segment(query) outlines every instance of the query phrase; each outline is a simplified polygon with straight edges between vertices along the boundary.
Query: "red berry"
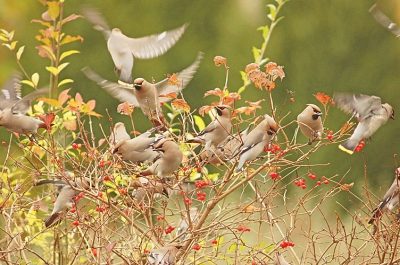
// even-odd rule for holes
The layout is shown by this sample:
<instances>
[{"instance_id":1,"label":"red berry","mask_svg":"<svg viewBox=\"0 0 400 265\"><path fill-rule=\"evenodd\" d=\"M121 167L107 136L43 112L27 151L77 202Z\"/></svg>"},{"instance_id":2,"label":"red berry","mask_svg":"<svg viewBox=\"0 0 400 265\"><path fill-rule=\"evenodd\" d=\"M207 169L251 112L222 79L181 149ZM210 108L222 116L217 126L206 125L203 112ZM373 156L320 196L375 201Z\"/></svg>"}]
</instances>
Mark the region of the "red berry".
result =
<instances>
[{"instance_id":1,"label":"red berry","mask_svg":"<svg viewBox=\"0 0 400 265\"><path fill-rule=\"evenodd\" d=\"M196 169L198 170L196 171L200 173L202 169L203 168L199 167Z\"/></svg>"},{"instance_id":2,"label":"red berry","mask_svg":"<svg viewBox=\"0 0 400 265\"><path fill-rule=\"evenodd\" d=\"M197 167L199 164L199 162L197 160L195 164Z\"/></svg>"},{"instance_id":3,"label":"red berry","mask_svg":"<svg viewBox=\"0 0 400 265\"><path fill-rule=\"evenodd\" d=\"M276 172L270 172L270 174L269 174L271 179L275 179L278 175L278 173Z\"/></svg>"},{"instance_id":4,"label":"red berry","mask_svg":"<svg viewBox=\"0 0 400 265\"><path fill-rule=\"evenodd\" d=\"M103 193L102 192L98 192L98 197L102 197L103 195Z\"/></svg>"},{"instance_id":5,"label":"red berry","mask_svg":"<svg viewBox=\"0 0 400 265\"><path fill-rule=\"evenodd\" d=\"M218 245L218 242L215 238L212 242L212 244L216 245L217 243Z\"/></svg>"},{"instance_id":6,"label":"red berry","mask_svg":"<svg viewBox=\"0 0 400 265\"><path fill-rule=\"evenodd\" d=\"M299 186L299 181L297 180L295 180L294 183L296 186Z\"/></svg>"},{"instance_id":7,"label":"red berry","mask_svg":"<svg viewBox=\"0 0 400 265\"><path fill-rule=\"evenodd\" d=\"M61 158L57 158L57 163L61 163Z\"/></svg>"},{"instance_id":8,"label":"red berry","mask_svg":"<svg viewBox=\"0 0 400 265\"><path fill-rule=\"evenodd\" d=\"M294 102L295 101L293 97L291 99L290 97L290 102Z\"/></svg>"},{"instance_id":9,"label":"red berry","mask_svg":"<svg viewBox=\"0 0 400 265\"><path fill-rule=\"evenodd\" d=\"M126 215L129 215L130 212L129 209L126 209L125 212Z\"/></svg>"},{"instance_id":10,"label":"red berry","mask_svg":"<svg viewBox=\"0 0 400 265\"><path fill-rule=\"evenodd\" d=\"M317 183L316 183L318 186L321 185L321 181L317 181Z\"/></svg>"},{"instance_id":11,"label":"red berry","mask_svg":"<svg viewBox=\"0 0 400 265\"><path fill-rule=\"evenodd\" d=\"M327 184L329 183L328 180L323 180L325 181L322 183Z\"/></svg>"},{"instance_id":12,"label":"red berry","mask_svg":"<svg viewBox=\"0 0 400 265\"><path fill-rule=\"evenodd\" d=\"M108 176L105 176L103 180L105 181L109 181L110 179L111 178L107 175Z\"/></svg>"},{"instance_id":13,"label":"red berry","mask_svg":"<svg viewBox=\"0 0 400 265\"><path fill-rule=\"evenodd\" d=\"M78 149L78 144L74 143L72 145L73 150L74 149Z\"/></svg>"},{"instance_id":14,"label":"red berry","mask_svg":"<svg viewBox=\"0 0 400 265\"><path fill-rule=\"evenodd\" d=\"M201 246L197 244L196 243L193 247L193 249L197 251L201 249Z\"/></svg>"},{"instance_id":15,"label":"red berry","mask_svg":"<svg viewBox=\"0 0 400 265\"><path fill-rule=\"evenodd\" d=\"M332 140L333 136L329 134L328 136L327 134L327 139Z\"/></svg>"},{"instance_id":16,"label":"red berry","mask_svg":"<svg viewBox=\"0 0 400 265\"><path fill-rule=\"evenodd\" d=\"M101 167L99 168L104 168L105 162L103 161L101 161L99 165Z\"/></svg>"},{"instance_id":17,"label":"red berry","mask_svg":"<svg viewBox=\"0 0 400 265\"><path fill-rule=\"evenodd\" d=\"M2 141L2 145L5 146L6 146L6 142L4 141Z\"/></svg>"},{"instance_id":18,"label":"red berry","mask_svg":"<svg viewBox=\"0 0 400 265\"><path fill-rule=\"evenodd\" d=\"M184 195L184 191L180 190L182 191L179 191L180 196L181 195Z\"/></svg>"},{"instance_id":19,"label":"red berry","mask_svg":"<svg viewBox=\"0 0 400 265\"><path fill-rule=\"evenodd\" d=\"M161 107L164 106L165 102L160 102L160 105Z\"/></svg>"},{"instance_id":20,"label":"red berry","mask_svg":"<svg viewBox=\"0 0 400 265\"><path fill-rule=\"evenodd\" d=\"M79 226L79 221L74 221L73 224L75 226Z\"/></svg>"},{"instance_id":21,"label":"red berry","mask_svg":"<svg viewBox=\"0 0 400 265\"><path fill-rule=\"evenodd\" d=\"M73 208L71 209L70 210L71 213L75 213L76 211L77 210Z\"/></svg>"},{"instance_id":22,"label":"red berry","mask_svg":"<svg viewBox=\"0 0 400 265\"><path fill-rule=\"evenodd\" d=\"M56 203L55 202L55 200L52 200L52 204Z\"/></svg>"},{"instance_id":23,"label":"red berry","mask_svg":"<svg viewBox=\"0 0 400 265\"><path fill-rule=\"evenodd\" d=\"M306 185L302 185L301 189L302 187L302 189L306 189Z\"/></svg>"},{"instance_id":24,"label":"red berry","mask_svg":"<svg viewBox=\"0 0 400 265\"><path fill-rule=\"evenodd\" d=\"M71 206L72 207L76 207L76 203L72 203Z\"/></svg>"},{"instance_id":25,"label":"red berry","mask_svg":"<svg viewBox=\"0 0 400 265\"><path fill-rule=\"evenodd\" d=\"M188 168L187 167L183 167L182 169L184 172L188 170Z\"/></svg>"},{"instance_id":26,"label":"red berry","mask_svg":"<svg viewBox=\"0 0 400 265\"><path fill-rule=\"evenodd\" d=\"M335 104L335 103L332 99L331 101L331 106L334 106Z\"/></svg>"},{"instance_id":27,"label":"red berry","mask_svg":"<svg viewBox=\"0 0 400 265\"><path fill-rule=\"evenodd\" d=\"M95 248L91 248L91 251L94 257L97 257L97 252Z\"/></svg>"},{"instance_id":28,"label":"red berry","mask_svg":"<svg viewBox=\"0 0 400 265\"><path fill-rule=\"evenodd\" d=\"M151 251L147 249L146 250L145 248L144 253L149 253Z\"/></svg>"},{"instance_id":29,"label":"red berry","mask_svg":"<svg viewBox=\"0 0 400 265\"><path fill-rule=\"evenodd\" d=\"M365 142L363 141L362 141L358 144L363 147L365 146Z\"/></svg>"}]
</instances>

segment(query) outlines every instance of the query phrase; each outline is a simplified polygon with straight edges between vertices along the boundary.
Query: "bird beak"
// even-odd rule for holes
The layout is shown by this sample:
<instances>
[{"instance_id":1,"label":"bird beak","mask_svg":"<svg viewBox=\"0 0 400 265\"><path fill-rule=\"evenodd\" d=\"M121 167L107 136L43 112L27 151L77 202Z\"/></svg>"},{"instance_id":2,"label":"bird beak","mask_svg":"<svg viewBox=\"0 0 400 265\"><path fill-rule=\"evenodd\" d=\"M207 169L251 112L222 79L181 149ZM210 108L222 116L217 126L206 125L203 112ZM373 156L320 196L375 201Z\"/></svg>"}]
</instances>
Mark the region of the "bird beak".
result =
<instances>
[{"instance_id":1,"label":"bird beak","mask_svg":"<svg viewBox=\"0 0 400 265\"><path fill-rule=\"evenodd\" d=\"M134 84L134 88L138 90L141 90L141 84Z\"/></svg>"},{"instance_id":2,"label":"bird beak","mask_svg":"<svg viewBox=\"0 0 400 265\"><path fill-rule=\"evenodd\" d=\"M165 195L168 199L169 197L169 196L168 192L166 188L163 188L162 196L163 195Z\"/></svg>"}]
</instances>

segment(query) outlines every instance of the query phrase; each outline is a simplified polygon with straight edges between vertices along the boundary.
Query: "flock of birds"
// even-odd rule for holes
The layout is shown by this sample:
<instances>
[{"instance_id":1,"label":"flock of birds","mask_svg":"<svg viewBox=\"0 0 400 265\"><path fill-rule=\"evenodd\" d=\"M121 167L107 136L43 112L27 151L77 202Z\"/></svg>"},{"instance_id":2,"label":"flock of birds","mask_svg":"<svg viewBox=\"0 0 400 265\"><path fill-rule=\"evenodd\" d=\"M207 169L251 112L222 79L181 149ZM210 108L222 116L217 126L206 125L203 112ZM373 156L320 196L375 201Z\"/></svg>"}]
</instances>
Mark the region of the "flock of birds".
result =
<instances>
[{"instance_id":1,"label":"flock of birds","mask_svg":"<svg viewBox=\"0 0 400 265\"><path fill-rule=\"evenodd\" d=\"M139 201L156 193L168 195L163 182L174 174L183 161L183 153L174 139L168 136L168 124L159 103L172 99L158 96L172 92L179 93L189 84L200 64L203 54L200 52L193 64L177 74L180 86L169 84L168 79L153 84L142 78L132 79L133 58L146 59L157 57L163 54L175 44L184 33L187 25L162 33L140 38L129 38L118 29L110 29L98 10L92 7L84 7L84 16L95 25L95 29L102 31L107 41L107 46L115 65L115 70L119 78L118 83L103 79L87 67L82 70L88 77L96 82L111 95L123 102L128 102L135 107L140 107L144 114L152 123L154 128L132 139L121 121L115 124L109 139L113 154L118 154L125 160L135 163L146 163L148 168L140 172L134 195ZM201 159L211 164L219 164L238 160L236 173L242 172L245 165L258 158L264 149L279 132L279 126L273 118L267 114L249 125L246 129L236 134L232 134L231 113L232 107L228 105L216 105L215 109L214 120L192 139L185 140L187 144L196 144L203 145L204 149L200 154ZM351 155L361 140L370 138L390 118L394 119L394 110L388 103L382 104L380 97L358 94L336 94L334 98L335 104L345 112L355 116L358 120L358 125L349 139L338 147ZM0 96L0 125L14 133L30 135L37 133L38 128L44 128L45 124L42 120L26 115L32 100L48 92L48 88L40 89L21 98L21 75L15 74L5 83ZM67 172L63 179L41 180L36 185L51 184L56 186L58 196L49 219L44 222L47 228L60 222L60 215L79 193L76 189L88 189L92 186L90 178L74 178ZM301 131L308 139L309 144L321 140L324 129L321 117L322 113L317 105L309 104L297 117L297 122ZM373 214L370 223L374 222L386 211L391 211L397 207L399 202L399 188L400 168L398 168L394 182ZM175 242L163 247L153 249L150 253L149 260L151 264L173 264L180 245ZM399 36L400 30L374 6L370 11L378 21ZM183 234L178 241L182 242L185 238L184 234L190 224L183 218L179 224L178 235ZM199 216L198 208L192 207L190 213L191 224L195 224ZM279 252L275 258L275 264L288 264ZM151 137L153 132L158 132L157 136ZM150 179L146 176L157 176Z\"/></svg>"}]
</instances>

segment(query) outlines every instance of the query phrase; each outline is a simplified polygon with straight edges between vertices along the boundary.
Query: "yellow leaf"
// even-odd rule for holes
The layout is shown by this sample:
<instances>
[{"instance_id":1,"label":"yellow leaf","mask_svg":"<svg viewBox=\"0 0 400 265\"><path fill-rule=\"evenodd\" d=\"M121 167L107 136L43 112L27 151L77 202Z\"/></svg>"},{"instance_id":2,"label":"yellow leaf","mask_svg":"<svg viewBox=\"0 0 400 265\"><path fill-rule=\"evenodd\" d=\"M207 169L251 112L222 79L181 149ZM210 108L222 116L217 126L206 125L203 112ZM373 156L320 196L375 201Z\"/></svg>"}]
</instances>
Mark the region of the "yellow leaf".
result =
<instances>
[{"instance_id":1,"label":"yellow leaf","mask_svg":"<svg viewBox=\"0 0 400 265\"><path fill-rule=\"evenodd\" d=\"M22 80L21 83L28 85L34 88L35 87L33 83L34 82L32 82L28 80Z\"/></svg>"},{"instance_id":2,"label":"yellow leaf","mask_svg":"<svg viewBox=\"0 0 400 265\"><path fill-rule=\"evenodd\" d=\"M69 35L68 35L61 41L61 45L75 41L80 40L82 43L83 39L80 35L79 35L75 37L73 37Z\"/></svg>"},{"instance_id":3,"label":"yellow leaf","mask_svg":"<svg viewBox=\"0 0 400 265\"><path fill-rule=\"evenodd\" d=\"M6 43L1 44L4 46L5 46L11 50L12 50L10 44Z\"/></svg>"},{"instance_id":4,"label":"yellow leaf","mask_svg":"<svg viewBox=\"0 0 400 265\"><path fill-rule=\"evenodd\" d=\"M48 12L49 14L52 18L54 20L59 16L60 12L59 3L57 2L47 2L48 8Z\"/></svg>"},{"instance_id":5,"label":"yellow leaf","mask_svg":"<svg viewBox=\"0 0 400 265\"><path fill-rule=\"evenodd\" d=\"M11 43L11 50L14 50L18 41L15 41Z\"/></svg>"},{"instance_id":6,"label":"yellow leaf","mask_svg":"<svg viewBox=\"0 0 400 265\"><path fill-rule=\"evenodd\" d=\"M32 81L35 87L37 87L39 80L39 75L38 73L34 73L31 78Z\"/></svg>"},{"instance_id":7,"label":"yellow leaf","mask_svg":"<svg viewBox=\"0 0 400 265\"><path fill-rule=\"evenodd\" d=\"M9 40L1 34L0 36L0 40L3 41L7 42Z\"/></svg>"},{"instance_id":8,"label":"yellow leaf","mask_svg":"<svg viewBox=\"0 0 400 265\"><path fill-rule=\"evenodd\" d=\"M42 97L43 98L39 98L38 101L42 101L46 103L55 107L60 107L61 105L59 101L58 100L46 98Z\"/></svg>"},{"instance_id":9,"label":"yellow leaf","mask_svg":"<svg viewBox=\"0 0 400 265\"><path fill-rule=\"evenodd\" d=\"M26 46L21 46L18 50L18 52L16 54L17 60L19 61L23 52L24 52L24 47Z\"/></svg>"},{"instance_id":10,"label":"yellow leaf","mask_svg":"<svg viewBox=\"0 0 400 265\"><path fill-rule=\"evenodd\" d=\"M69 51L63 52L60 57L60 61L67 57L67 56L71 56L69 55L80 53L79 51L75 50L71 50Z\"/></svg>"},{"instance_id":11,"label":"yellow leaf","mask_svg":"<svg viewBox=\"0 0 400 265\"><path fill-rule=\"evenodd\" d=\"M62 80L60 83L59 81L58 87L59 87L65 84L69 83L73 83L74 81L71 79L66 79Z\"/></svg>"},{"instance_id":12,"label":"yellow leaf","mask_svg":"<svg viewBox=\"0 0 400 265\"><path fill-rule=\"evenodd\" d=\"M69 63L64 63L60 65L59 65L57 69L59 74Z\"/></svg>"},{"instance_id":13,"label":"yellow leaf","mask_svg":"<svg viewBox=\"0 0 400 265\"><path fill-rule=\"evenodd\" d=\"M200 116L194 115L193 114L194 121L197 126L200 132L201 131L206 127L204 126L206 126L204 121Z\"/></svg>"},{"instance_id":14,"label":"yellow leaf","mask_svg":"<svg viewBox=\"0 0 400 265\"><path fill-rule=\"evenodd\" d=\"M47 70L55 76L59 75L58 74L57 68L50 66L52 67L46 67L46 71Z\"/></svg>"}]
</instances>

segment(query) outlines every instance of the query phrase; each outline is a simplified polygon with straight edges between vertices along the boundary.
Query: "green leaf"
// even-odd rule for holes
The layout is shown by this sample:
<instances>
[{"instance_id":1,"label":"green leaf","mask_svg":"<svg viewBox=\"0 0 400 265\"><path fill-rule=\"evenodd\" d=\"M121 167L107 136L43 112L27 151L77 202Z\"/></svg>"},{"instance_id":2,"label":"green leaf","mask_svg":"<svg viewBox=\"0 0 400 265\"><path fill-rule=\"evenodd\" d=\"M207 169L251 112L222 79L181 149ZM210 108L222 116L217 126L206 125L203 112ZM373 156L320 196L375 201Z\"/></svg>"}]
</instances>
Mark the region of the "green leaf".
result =
<instances>
[{"instance_id":1,"label":"green leaf","mask_svg":"<svg viewBox=\"0 0 400 265\"><path fill-rule=\"evenodd\" d=\"M19 61L23 52L24 52L24 47L26 46L21 46L18 50L16 54L17 60Z\"/></svg>"},{"instance_id":2,"label":"green leaf","mask_svg":"<svg viewBox=\"0 0 400 265\"><path fill-rule=\"evenodd\" d=\"M68 56L71 56L69 55L80 53L79 51L75 50L71 50L69 51L63 52L60 57L60 61L61 61Z\"/></svg>"},{"instance_id":3,"label":"green leaf","mask_svg":"<svg viewBox=\"0 0 400 265\"><path fill-rule=\"evenodd\" d=\"M199 131L202 131L206 126L204 120L202 119L203 118L197 115L193 115L194 121L196 126L198 127Z\"/></svg>"},{"instance_id":4,"label":"green leaf","mask_svg":"<svg viewBox=\"0 0 400 265\"><path fill-rule=\"evenodd\" d=\"M72 83L75 81L71 79L65 79L63 80L60 82L59 81L58 87L59 87L65 84Z\"/></svg>"},{"instance_id":5,"label":"green leaf","mask_svg":"<svg viewBox=\"0 0 400 265\"><path fill-rule=\"evenodd\" d=\"M258 61L260 56L260 50L257 48L253 46L252 50L254 59L256 61Z\"/></svg>"},{"instance_id":6,"label":"green leaf","mask_svg":"<svg viewBox=\"0 0 400 265\"><path fill-rule=\"evenodd\" d=\"M34 82L32 82L28 80L21 80L21 83L28 85L34 88L35 87L33 83Z\"/></svg>"},{"instance_id":7,"label":"green leaf","mask_svg":"<svg viewBox=\"0 0 400 265\"><path fill-rule=\"evenodd\" d=\"M31 78L32 81L35 87L37 87L39 80L39 75L38 73L34 73Z\"/></svg>"},{"instance_id":8,"label":"green leaf","mask_svg":"<svg viewBox=\"0 0 400 265\"><path fill-rule=\"evenodd\" d=\"M268 18L269 18L273 21L275 20L276 16L276 6L275 6L272 4L268 4L267 7L269 7L270 11L270 14L268 14Z\"/></svg>"}]
</instances>

